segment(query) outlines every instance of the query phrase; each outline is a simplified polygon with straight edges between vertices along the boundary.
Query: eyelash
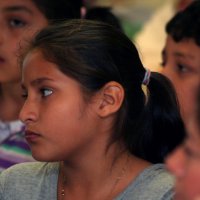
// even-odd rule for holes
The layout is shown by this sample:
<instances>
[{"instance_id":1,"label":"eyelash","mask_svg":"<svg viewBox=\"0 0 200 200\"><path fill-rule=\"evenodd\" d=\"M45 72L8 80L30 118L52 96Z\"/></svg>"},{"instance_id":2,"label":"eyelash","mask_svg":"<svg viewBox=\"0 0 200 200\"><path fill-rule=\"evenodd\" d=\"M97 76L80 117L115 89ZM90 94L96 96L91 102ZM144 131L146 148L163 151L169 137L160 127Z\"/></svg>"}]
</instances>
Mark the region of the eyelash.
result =
<instances>
[{"instance_id":1,"label":"eyelash","mask_svg":"<svg viewBox=\"0 0 200 200\"><path fill-rule=\"evenodd\" d=\"M189 71L188 67L185 67L185 66L181 64L177 64L178 71L181 73L185 73Z\"/></svg>"},{"instance_id":2,"label":"eyelash","mask_svg":"<svg viewBox=\"0 0 200 200\"><path fill-rule=\"evenodd\" d=\"M44 98L45 98L49 96L53 93L52 89L46 88L41 88L39 89L39 93L43 99ZM23 91L22 96L22 98L27 99L28 95L28 92L27 91ZM44 94L47 92L48 92L48 94Z\"/></svg>"},{"instance_id":3,"label":"eyelash","mask_svg":"<svg viewBox=\"0 0 200 200\"><path fill-rule=\"evenodd\" d=\"M52 94L53 92L51 89L47 88L42 88L41 87L40 92L42 96L42 97L46 97ZM47 91L51 93L45 95L45 91L46 93Z\"/></svg>"},{"instance_id":4,"label":"eyelash","mask_svg":"<svg viewBox=\"0 0 200 200\"><path fill-rule=\"evenodd\" d=\"M12 18L8 20L8 23L10 27L15 28L21 28L25 26L26 26L27 23L23 20L16 18Z\"/></svg>"},{"instance_id":5,"label":"eyelash","mask_svg":"<svg viewBox=\"0 0 200 200\"><path fill-rule=\"evenodd\" d=\"M177 63L175 66L176 66L178 72L181 73L185 73L190 71L190 69L186 66L182 64ZM166 56L164 53L162 56L162 63L161 61L160 66L165 67L166 63L167 63Z\"/></svg>"}]
</instances>

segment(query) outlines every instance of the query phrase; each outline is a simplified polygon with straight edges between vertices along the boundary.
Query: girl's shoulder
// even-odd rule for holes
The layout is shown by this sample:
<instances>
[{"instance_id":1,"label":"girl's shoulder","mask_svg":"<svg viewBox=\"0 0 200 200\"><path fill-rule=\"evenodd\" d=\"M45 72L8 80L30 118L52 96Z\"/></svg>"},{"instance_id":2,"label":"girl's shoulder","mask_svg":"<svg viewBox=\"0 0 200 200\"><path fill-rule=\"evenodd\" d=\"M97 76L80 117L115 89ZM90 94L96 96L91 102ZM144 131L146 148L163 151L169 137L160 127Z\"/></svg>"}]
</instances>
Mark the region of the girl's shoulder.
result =
<instances>
[{"instance_id":1,"label":"girl's shoulder","mask_svg":"<svg viewBox=\"0 0 200 200\"><path fill-rule=\"evenodd\" d=\"M126 189L126 190L121 193L116 199L117 200L125 199L130 200L135 200L133 199L141 200L145 199L154 200L167 200L172 199L172 198L174 194L173 189L174 183L174 179L172 175L168 173L166 169L164 164L155 164L147 168L138 175L129 185Z\"/></svg>"},{"instance_id":2,"label":"girl's shoulder","mask_svg":"<svg viewBox=\"0 0 200 200\"><path fill-rule=\"evenodd\" d=\"M37 200L43 199L45 199L41 197L45 194L48 194L47 198L48 200L50 196L55 196L55 194L59 169L59 164L57 163L49 163L35 162L32 162L28 163L23 163L15 165L3 171L0 175L0 199L4 200L14 199L18 200L18 199L22 200L33 199L39 199ZM48 188L53 188L53 189L50 193L46 191L50 189ZM11 197L15 197L16 198L11 198Z\"/></svg>"},{"instance_id":3,"label":"girl's shoulder","mask_svg":"<svg viewBox=\"0 0 200 200\"><path fill-rule=\"evenodd\" d=\"M14 165L11 167L3 171L0 175L0 179L1 181L2 177L5 177L9 179L9 177L15 177L15 179L22 176L23 177L24 175L24 179L26 177L33 177L40 176L43 174L56 173L58 172L59 164L55 162L56 163L38 162L29 162L25 163L22 163Z\"/></svg>"}]
</instances>

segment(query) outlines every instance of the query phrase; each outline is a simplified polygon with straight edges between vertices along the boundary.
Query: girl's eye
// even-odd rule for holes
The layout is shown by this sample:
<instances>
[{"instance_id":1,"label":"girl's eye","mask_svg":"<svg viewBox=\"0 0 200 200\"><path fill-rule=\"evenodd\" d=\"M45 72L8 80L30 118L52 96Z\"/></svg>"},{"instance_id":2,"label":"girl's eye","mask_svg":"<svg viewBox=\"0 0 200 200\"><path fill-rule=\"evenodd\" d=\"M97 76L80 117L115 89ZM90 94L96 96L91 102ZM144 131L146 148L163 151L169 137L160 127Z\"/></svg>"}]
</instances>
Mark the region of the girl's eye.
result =
<instances>
[{"instance_id":1,"label":"girl's eye","mask_svg":"<svg viewBox=\"0 0 200 200\"><path fill-rule=\"evenodd\" d=\"M19 19L12 19L10 20L9 21L9 25L14 28L20 28L25 26L27 24L25 22Z\"/></svg>"},{"instance_id":2,"label":"girl's eye","mask_svg":"<svg viewBox=\"0 0 200 200\"><path fill-rule=\"evenodd\" d=\"M188 67L183 66L185 65L179 64L177 66L179 72L181 73L185 73L189 72L189 71Z\"/></svg>"},{"instance_id":3,"label":"girl's eye","mask_svg":"<svg viewBox=\"0 0 200 200\"><path fill-rule=\"evenodd\" d=\"M41 89L40 90L40 91L43 97L46 97L52 94L53 92L51 89L43 88Z\"/></svg>"}]
</instances>

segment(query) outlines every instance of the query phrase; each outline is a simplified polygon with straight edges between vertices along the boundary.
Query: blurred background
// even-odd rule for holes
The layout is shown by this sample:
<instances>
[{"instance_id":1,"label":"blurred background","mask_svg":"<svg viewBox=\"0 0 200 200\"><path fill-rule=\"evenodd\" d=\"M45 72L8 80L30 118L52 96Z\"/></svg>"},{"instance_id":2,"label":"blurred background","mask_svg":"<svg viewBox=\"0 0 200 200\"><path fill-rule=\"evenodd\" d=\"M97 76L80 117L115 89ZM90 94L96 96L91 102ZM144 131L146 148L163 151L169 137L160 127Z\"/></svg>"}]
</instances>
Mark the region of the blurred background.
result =
<instances>
[{"instance_id":1,"label":"blurred background","mask_svg":"<svg viewBox=\"0 0 200 200\"><path fill-rule=\"evenodd\" d=\"M85 4L89 6L89 7L96 6L107 6L111 7L114 14L119 18L126 33L130 38L134 37L135 34L141 29L143 24L150 18L154 11L156 11L161 5L165 3L165 1L174 1L172 0L85 0Z\"/></svg>"}]
</instances>

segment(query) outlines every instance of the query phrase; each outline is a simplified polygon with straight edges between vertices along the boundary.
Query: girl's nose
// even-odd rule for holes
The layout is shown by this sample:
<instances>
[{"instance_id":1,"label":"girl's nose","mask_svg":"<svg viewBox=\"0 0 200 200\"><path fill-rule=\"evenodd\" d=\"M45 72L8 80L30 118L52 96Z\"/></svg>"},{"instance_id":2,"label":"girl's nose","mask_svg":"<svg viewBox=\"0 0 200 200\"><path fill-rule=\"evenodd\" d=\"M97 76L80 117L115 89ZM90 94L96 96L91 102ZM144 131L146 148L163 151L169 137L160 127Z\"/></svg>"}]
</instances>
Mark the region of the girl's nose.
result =
<instances>
[{"instance_id":1,"label":"girl's nose","mask_svg":"<svg viewBox=\"0 0 200 200\"><path fill-rule=\"evenodd\" d=\"M21 109L20 114L19 112L19 117L22 122L26 124L32 122L33 122L37 119L36 108L35 104L34 103L27 100L26 100L22 108Z\"/></svg>"},{"instance_id":2,"label":"girl's nose","mask_svg":"<svg viewBox=\"0 0 200 200\"><path fill-rule=\"evenodd\" d=\"M179 177L183 176L184 172L185 158L183 148L184 147L180 146L178 147L167 157L165 161L167 168L174 176Z\"/></svg>"}]
</instances>

